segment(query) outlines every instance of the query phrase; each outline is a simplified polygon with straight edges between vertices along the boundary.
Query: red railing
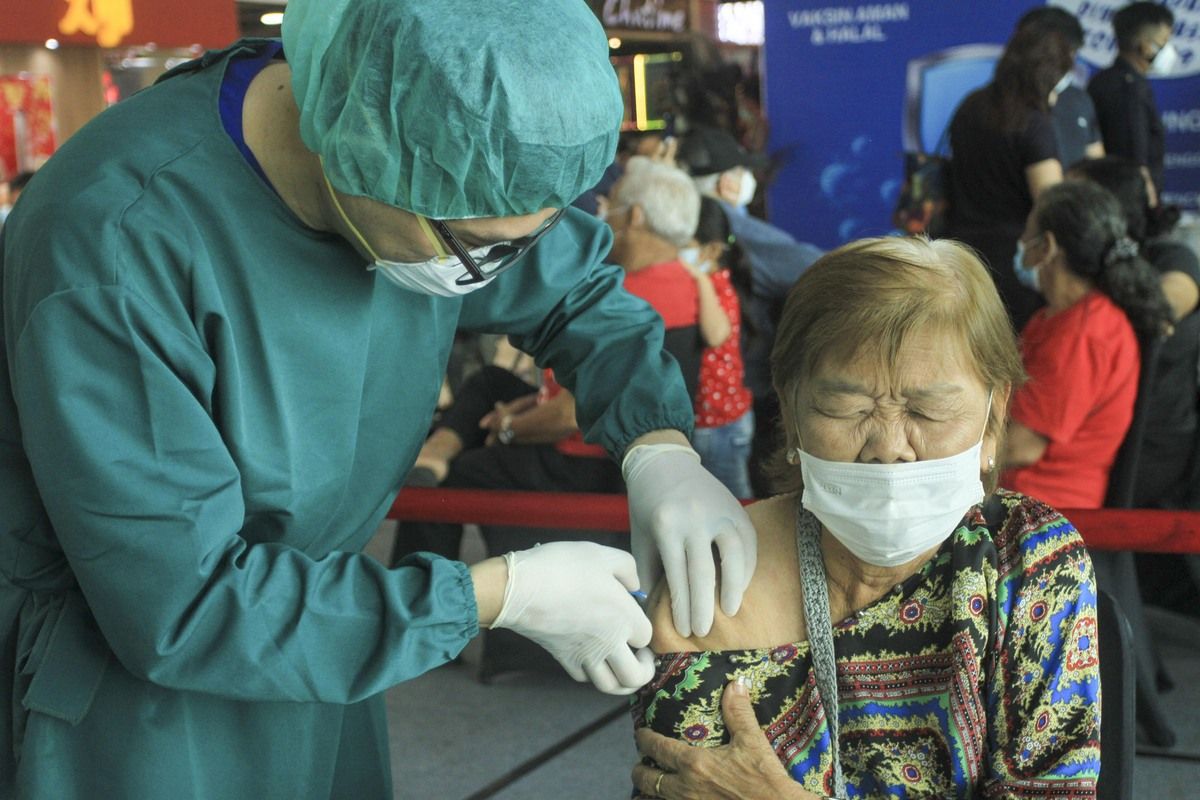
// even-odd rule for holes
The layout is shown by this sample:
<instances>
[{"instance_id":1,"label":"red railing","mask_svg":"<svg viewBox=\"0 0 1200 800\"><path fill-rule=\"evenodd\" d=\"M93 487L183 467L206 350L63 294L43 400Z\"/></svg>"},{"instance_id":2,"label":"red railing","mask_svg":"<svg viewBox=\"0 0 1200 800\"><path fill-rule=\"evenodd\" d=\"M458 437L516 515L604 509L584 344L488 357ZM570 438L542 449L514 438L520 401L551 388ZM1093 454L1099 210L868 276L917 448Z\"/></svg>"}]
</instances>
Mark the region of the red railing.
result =
<instances>
[{"instance_id":1,"label":"red railing","mask_svg":"<svg viewBox=\"0 0 1200 800\"><path fill-rule=\"evenodd\" d=\"M629 527L626 498L622 495L452 489L406 488L401 492L389 513L389 518L419 521L465 523L543 528L627 531ZM1064 516L1074 524L1090 547L1101 550L1124 550L1170 553L1200 553L1200 512L1153 510L1098 509L1061 509Z\"/></svg>"}]
</instances>

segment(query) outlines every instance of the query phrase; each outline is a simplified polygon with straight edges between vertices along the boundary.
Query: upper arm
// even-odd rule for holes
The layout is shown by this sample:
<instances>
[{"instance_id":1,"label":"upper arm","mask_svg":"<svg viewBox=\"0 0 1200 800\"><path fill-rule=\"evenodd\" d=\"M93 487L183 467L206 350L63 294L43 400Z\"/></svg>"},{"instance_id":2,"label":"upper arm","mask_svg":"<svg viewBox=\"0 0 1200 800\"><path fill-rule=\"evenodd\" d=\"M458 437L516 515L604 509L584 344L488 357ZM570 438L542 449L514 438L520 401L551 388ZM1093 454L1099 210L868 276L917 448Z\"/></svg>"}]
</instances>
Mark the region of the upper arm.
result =
<instances>
[{"instance_id":1,"label":"upper arm","mask_svg":"<svg viewBox=\"0 0 1200 800\"><path fill-rule=\"evenodd\" d=\"M655 631L650 646L656 653L757 648L797 642L805 638L794 532L795 497L787 494L748 505L746 509L758 539L758 557L755 570L736 617L726 616L716 601L713 626L707 635L686 638L679 635L673 625L669 591L664 577L653 590L647 604L647 613ZM719 577L715 597L720 600Z\"/></svg>"},{"instance_id":2,"label":"upper arm","mask_svg":"<svg viewBox=\"0 0 1200 800\"><path fill-rule=\"evenodd\" d=\"M1094 408L1096 402L1095 393L1101 390L1107 364L1101 345L1086 336L1060 330L1054 335L1043 338L1034 346L1025 346L1022 351L1023 361L1030 380L1014 391L1010 414L1012 419L1052 442L1064 442L1072 439Z\"/></svg>"},{"instance_id":3,"label":"upper arm","mask_svg":"<svg viewBox=\"0 0 1200 800\"><path fill-rule=\"evenodd\" d=\"M1005 795L1020 785L1022 796L1047 795L1067 778L1094 783L1099 772L1099 676L1095 579L1085 546L1073 526L1061 519L1021 542L1020 561L1001 578L997 589L999 613L1008 619L998 623L1001 652L987 678L989 754L985 796Z\"/></svg>"},{"instance_id":4,"label":"upper arm","mask_svg":"<svg viewBox=\"0 0 1200 800\"><path fill-rule=\"evenodd\" d=\"M1009 421L1004 442L1004 449L1003 462L1006 467L1021 467L1035 463L1041 459L1049 442L1047 438L1020 422L1014 419Z\"/></svg>"},{"instance_id":5,"label":"upper arm","mask_svg":"<svg viewBox=\"0 0 1200 800\"><path fill-rule=\"evenodd\" d=\"M1028 165L1025 169L1025 174L1027 185L1031 196L1035 201L1043 190L1062 181L1063 176L1062 165L1056 157L1047 159Z\"/></svg>"},{"instance_id":6,"label":"upper arm","mask_svg":"<svg viewBox=\"0 0 1200 800\"><path fill-rule=\"evenodd\" d=\"M1200 299L1200 289L1192 276L1183 272L1172 270L1163 274L1160 279L1163 292L1172 310L1173 319L1177 321L1195 310Z\"/></svg>"}]
</instances>

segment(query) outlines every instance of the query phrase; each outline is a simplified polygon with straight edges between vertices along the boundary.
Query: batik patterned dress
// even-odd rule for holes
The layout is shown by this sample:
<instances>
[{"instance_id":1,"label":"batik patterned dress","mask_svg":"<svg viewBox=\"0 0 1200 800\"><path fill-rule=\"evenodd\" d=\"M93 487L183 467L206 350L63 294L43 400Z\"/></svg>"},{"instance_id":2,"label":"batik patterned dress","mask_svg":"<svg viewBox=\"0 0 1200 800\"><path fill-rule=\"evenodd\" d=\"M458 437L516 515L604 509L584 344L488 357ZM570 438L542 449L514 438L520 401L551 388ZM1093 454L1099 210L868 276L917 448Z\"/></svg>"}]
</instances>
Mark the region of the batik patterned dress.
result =
<instances>
[{"instance_id":1,"label":"batik patterned dress","mask_svg":"<svg viewBox=\"0 0 1200 800\"><path fill-rule=\"evenodd\" d=\"M927 564L879 600L835 625L841 763L850 798L1094 798L1099 766L1099 680L1095 582L1089 557L1079 534L1067 520L1036 500L1001 491L966 515L960 526ZM749 650L667 653L658 656L655 679L638 693L633 710L635 724L701 747L729 742L719 708L723 688L733 678L744 677L761 727L785 768L804 788L821 795L833 794L829 733L805 641Z\"/></svg>"}]
</instances>

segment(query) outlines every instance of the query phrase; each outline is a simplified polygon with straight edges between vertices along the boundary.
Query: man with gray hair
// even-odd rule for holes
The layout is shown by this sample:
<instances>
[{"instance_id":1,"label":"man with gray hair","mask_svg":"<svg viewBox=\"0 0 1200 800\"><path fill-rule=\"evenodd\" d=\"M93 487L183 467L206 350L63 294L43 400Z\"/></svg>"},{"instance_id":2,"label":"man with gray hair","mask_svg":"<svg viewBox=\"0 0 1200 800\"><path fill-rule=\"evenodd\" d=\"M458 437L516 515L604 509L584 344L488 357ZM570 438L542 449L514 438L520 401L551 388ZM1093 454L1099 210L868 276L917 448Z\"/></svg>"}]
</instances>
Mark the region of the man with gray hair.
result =
<instances>
[{"instance_id":1,"label":"man with gray hair","mask_svg":"<svg viewBox=\"0 0 1200 800\"><path fill-rule=\"evenodd\" d=\"M687 246L693 238L699 217L700 195L694 182L684 171L665 163L645 156L633 156L626 164L622 178L615 184L611 193L609 209L605 218L611 223L612 217L622 210L639 209L635 217L658 237L678 249Z\"/></svg>"}]
</instances>

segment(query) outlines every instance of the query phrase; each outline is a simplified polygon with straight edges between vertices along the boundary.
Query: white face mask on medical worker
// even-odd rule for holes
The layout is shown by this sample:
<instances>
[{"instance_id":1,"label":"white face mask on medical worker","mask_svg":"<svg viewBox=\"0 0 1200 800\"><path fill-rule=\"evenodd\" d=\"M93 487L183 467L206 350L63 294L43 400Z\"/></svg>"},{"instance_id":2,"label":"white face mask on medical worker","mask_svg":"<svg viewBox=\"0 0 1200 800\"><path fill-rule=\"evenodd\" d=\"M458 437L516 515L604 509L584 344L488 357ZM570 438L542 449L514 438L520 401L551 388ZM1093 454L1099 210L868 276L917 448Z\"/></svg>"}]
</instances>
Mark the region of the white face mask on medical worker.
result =
<instances>
[{"instance_id":1,"label":"white face mask on medical worker","mask_svg":"<svg viewBox=\"0 0 1200 800\"><path fill-rule=\"evenodd\" d=\"M890 464L827 461L798 450L804 485L802 503L851 553L864 562L882 567L896 567L943 543L968 510L985 497L980 471L983 431L978 441L964 452L946 458ZM993 399L989 393L984 433Z\"/></svg>"},{"instance_id":2,"label":"white face mask on medical worker","mask_svg":"<svg viewBox=\"0 0 1200 800\"><path fill-rule=\"evenodd\" d=\"M420 262L397 262L376 257L369 269L375 270L393 283L403 288L420 293L434 296L449 297L464 295L488 285L497 276L493 275L481 281L468 284L457 283L458 279L464 274L465 268L460 260L453 256L437 256ZM470 251L471 255L480 259L488 253L491 248L477 248Z\"/></svg>"},{"instance_id":3,"label":"white face mask on medical worker","mask_svg":"<svg viewBox=\"0 0 1200 800\"><path fill-rule=\"evenodd\" d=\"M376 270L386 278L400 287L422 294L445 297L453 297L467 294L485 286L494 279L495 275L470 283L463 283L459 280L466 271L460 259L454 256L440 255L418 262L401 262L380 258L346 214L327 175L323 175L326 186L336 211L362 247L372 258L370 269ZM470 251L472 257L483 258L491 248L477 248ZM424 218L417 216L427 236L434 242L433 233L427 228L428 223Z\"/></svg>"}]
</instances>

